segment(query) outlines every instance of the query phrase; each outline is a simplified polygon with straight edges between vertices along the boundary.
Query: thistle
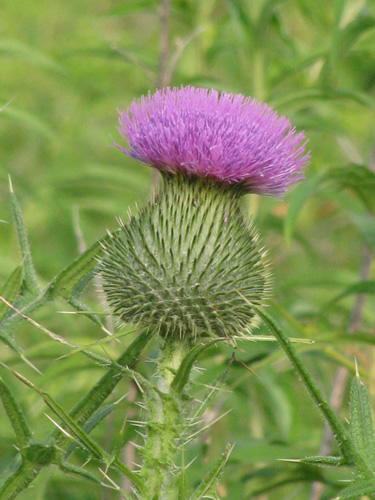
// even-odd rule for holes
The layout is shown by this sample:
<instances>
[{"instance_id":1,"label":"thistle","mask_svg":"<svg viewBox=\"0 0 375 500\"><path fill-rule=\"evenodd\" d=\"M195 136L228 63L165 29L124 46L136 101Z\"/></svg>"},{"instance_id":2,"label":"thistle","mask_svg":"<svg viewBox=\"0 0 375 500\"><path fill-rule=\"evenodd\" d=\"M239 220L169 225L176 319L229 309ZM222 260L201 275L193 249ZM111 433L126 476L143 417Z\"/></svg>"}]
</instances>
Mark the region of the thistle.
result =
<instances>
[{"instance_id":1,"label":"thistle","mask_svg":"<svg viewBox=\"0 0 375 500\"><path fill-rule=\"evenodd\" d=\"M120 321L133 323L157 332L161 341L161 353L158 370L158 397L146 398L150 416L147 426L147 437L143 452L144 462L141 473L149 489L149 499L158 498L168 481L172 458L178 444L178 437L185 433L182 399L172 392L173 379L186 353L197 343L206 338L234 338L250 334L255 315L252 306L261 305L269 290L269 278L264 253L253 225L245 220L239 202L242 195L248 193L281 196L291 184L300 180L309 155L304 152L304 134L296 132L285 117L280 117L268 106L242 96L186 87L178 89L167 88L133 102L128 111L121 113L119 131L129 144L129 149L116 146L128 155L159 170L163 178L153 200L116 233L106 247L100 266L104 290L111 308Z\"/></svg>"}]
</instances>

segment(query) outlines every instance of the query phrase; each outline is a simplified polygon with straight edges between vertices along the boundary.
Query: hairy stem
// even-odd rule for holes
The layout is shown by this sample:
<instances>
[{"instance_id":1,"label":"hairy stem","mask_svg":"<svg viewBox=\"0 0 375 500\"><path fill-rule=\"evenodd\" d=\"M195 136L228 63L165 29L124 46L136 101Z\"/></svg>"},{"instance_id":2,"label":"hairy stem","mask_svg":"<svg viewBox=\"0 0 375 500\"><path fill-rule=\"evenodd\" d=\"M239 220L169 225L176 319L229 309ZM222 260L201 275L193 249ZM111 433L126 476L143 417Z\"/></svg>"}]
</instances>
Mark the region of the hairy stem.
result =
<instances>
[{"instance_id":1,"label":"hairy stem","mask_svg":"<svg viewBox=\"0 0 375 500\"><path fill-rule=\"evenodd\" d=\"M181 342L175 341L165 343L162 348L158 364L158 377L157 390L146 397L149 414L147 425L147 437L143 452L144 462L140 475L147 485L147 491L143 500L156 500L160 498L168 477L174 465L173 460L176 450L176 440L182 431L182 425L180 419L181 396L171 388L174 377L186 353L187 345Z\"/></svg>"}]
</instances>

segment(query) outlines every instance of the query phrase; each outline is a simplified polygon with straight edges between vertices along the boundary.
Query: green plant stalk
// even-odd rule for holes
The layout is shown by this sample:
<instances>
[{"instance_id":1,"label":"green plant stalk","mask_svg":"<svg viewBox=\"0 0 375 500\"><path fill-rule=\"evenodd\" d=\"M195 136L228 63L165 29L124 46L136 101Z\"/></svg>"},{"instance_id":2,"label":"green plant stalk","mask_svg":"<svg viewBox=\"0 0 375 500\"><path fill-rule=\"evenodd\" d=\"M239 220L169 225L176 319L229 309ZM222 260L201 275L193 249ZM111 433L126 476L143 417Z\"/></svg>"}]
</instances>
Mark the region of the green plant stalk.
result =
<instances>
[{"instance_id":1,"label":"green plant stalk","mask_svg":"<svg viewBox=\"0 0 375 500\"><path fill-rule=\"evenodd\" d=\"M289 339L269 315L257 307L252 305L256 312L266 323L278 340L281 347L284 351L307 389L318 409L323 415L330 427L342 453L346 461L350 464L360 466L365 472L366 478L373 478L374 474L358 452L352 441L345 430L343 426L329 405L316 383L315 383L302 360L297 353Z\"/></svg>"},{"instance_id":2,"label":"green plant stalk","mask_svg":"<svg viewBox=\"0 0 375 500\"><path fill-rule=\"evenodd\" d=\"M1 486L0 495L1 500L11 500L17 497L19 493L26 489L39 473L42 468L40 465L25 460L18 456L16 462L12 464L13 469L13 473L7 477L7 478Z\"/></svg>"},{"instance_id":3,"label":"green plant stalk","mask_svg":"<svg viewBox=\"0 0 375 500\"><path fill-rule=\"evenodd\" d=\"M148 487L143 500L156 500L160 498L168 477L174 465L173 459L176 452L176 440L183 432L183 425L180 419L181 409L181 394L173 389L172 385L175 375L188 349L186 342L174 341L166 341L162 347L158 364L158 376L157 391L145 396L148 409L147 436L143 451L144 460L140 475Z\"/></svg>"}]
</instances>

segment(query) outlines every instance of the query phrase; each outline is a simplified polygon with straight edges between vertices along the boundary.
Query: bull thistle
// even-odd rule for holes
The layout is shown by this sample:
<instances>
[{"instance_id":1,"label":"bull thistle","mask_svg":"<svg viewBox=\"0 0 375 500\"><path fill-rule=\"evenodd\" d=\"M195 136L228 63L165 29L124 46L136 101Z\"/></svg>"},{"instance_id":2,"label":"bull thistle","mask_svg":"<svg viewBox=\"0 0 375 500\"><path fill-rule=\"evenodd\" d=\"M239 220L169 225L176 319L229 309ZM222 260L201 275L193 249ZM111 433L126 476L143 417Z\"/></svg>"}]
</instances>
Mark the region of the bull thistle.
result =
<instances>
[{"instance_id":1,"label":"bull thistle","mask_svg":"<svg viewBox=\"0 0 375 500\"><path fill-rule=\"evenodd\" d=\"M253 225L245 220L238 200L246 193L282 196L290 185L300 180L310 155L305 152L303 133L297 133L287 118L278 116L269 106L242 96L189 87L163 89L133 102L128 110L120 113L119 132L128 143L129 150L115 144L124 153L159 170L161 174L161 181L154 198L114 235L106 246L100 267L104 291L113 313L121 322L139 325L157 333L160 341L157 386L145 396L148 413L145 442L142 452L143 464L139 473L145 482L147 492L145 498L155 500L163 497L170 481L174 457L181 440L186 434L186 400L175 388L176 375L186 355L198 344L211 339L233 339L251 334L255 314L250 304L261 305L269 290L269 275L263 249Z\"/></svg>"}]
</instances>

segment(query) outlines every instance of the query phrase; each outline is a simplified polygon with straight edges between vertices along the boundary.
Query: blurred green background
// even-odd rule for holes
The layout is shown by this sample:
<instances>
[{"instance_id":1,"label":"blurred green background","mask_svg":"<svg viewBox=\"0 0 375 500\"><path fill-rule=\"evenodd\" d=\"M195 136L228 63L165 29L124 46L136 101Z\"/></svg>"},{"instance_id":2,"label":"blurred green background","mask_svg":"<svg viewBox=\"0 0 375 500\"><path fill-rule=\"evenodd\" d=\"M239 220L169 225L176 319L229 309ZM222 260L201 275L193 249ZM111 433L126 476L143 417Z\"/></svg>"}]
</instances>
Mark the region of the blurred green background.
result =
<instances>
[{"instance_id":1,"label":"blurred green background","mask_svg":"<svg viewBox=\"0 0 375 500\"><path fill-rule=\"evenodd\" d=\"M0 8L0 212L0 228L0 286L20 262L8 196L9 173L27 225L35 267L41 283L46 285L64 266L109 229L117 228L116 216L127 217L127 210L146 202L152 186L152 172L112 147L113 140L122 141L116 130L118 111L126 108L132 100L162 84L211 87L264 100L289 117L296 128L305 130L313 158L304 182L282 200L248 196L243 207L254 218L269 253L274 275L274 302L270 310L294 336L314 338L317 342L307 349L304 358L328 396L339 365L353 370L353 356L357 357L363 377L375 401L375 376L371 341L361 333L374 333L375 311L373 294L363 300L352 292L364 290L348 286L375 278L371 263L375 240L375 185L371 171L375 171L374 147L375 125L375 1L339 0L324 3L307 0L173 0L163 3L168 22L163 21L163 4L157 0L2 1ZM200 456L189 469L189 484L197 482L203 470L229 442L237 442L218 492L225 499L309 499L313 479L319 479L325 486L316 498L333 499L340 487L339 479L351 477L349 472L328 472L301 465L276 462L277 458L296 458L318 453L324 426L276 345L241 342L236 357L257 373L255 377L238 362L232 365L226 387L212 410L214 417L232 407L233 411L208 431L187 454ZM24 325L16 332L16 340L44 374L38 377L3 344L0 357L52 393L66 409L100 376L100 369L78 355L55 363L54 358L66 352L30 325ZM51 469L42 471L31 489L19 496L23 499L100 499L119 498L118 494ZM101 337L101 331L84 318L61 316L55 312L68 308L63 302L45 307L33 315L39 322L77 343L87 343ZM44 417L45 406L37 396L4 374L28 415L40 440L51 425ZM207 369L196 380L206 384L225 369L230 350L222 348L213 350L201 364ZM124 411L135 406L125 401L94 434L108 448L118 432ZM12 430L2 410L0 414L0 465L2 470L14 454ZM342 418L348 415L347 389L344 383L344 400L339 411ZM99 308L97 295L91 289L86 299L93 308ZM130 390L125 381L113 395L113 400ZM329 307L330 301L347 289L347 296ZM116 343L107 348L112 354L122 350ZM347 336L347 329L361 332ZM76 463L85 460L77 452ZM136 441L133 429L128 435Z\"/></svg>"}]
</instances>

